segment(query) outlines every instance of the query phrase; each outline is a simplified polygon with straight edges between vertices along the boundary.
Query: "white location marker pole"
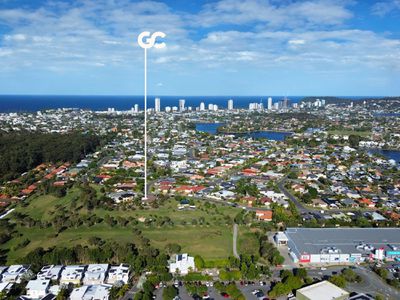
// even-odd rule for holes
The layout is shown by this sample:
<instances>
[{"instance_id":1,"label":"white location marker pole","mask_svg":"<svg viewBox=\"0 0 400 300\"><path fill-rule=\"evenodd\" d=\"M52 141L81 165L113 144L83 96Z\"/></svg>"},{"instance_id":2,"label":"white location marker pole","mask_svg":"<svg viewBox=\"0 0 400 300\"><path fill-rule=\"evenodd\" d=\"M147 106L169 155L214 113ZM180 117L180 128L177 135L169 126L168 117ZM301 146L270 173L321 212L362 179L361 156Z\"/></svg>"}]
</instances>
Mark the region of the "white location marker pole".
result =
<instances>
[{"instance_id":1,"label":"white location marker pole","mask_svg":"<svg viewBox=\"0 0 400 300\"><path fill-rule=\"evenodd\" d=\"M155 32L152 34L146 30L139 35L137 40L140 47L144 49L144 161L145 159L144 166L144 200L148 199L147 191L148 193L147 182L147 49L154 47L157 48L161 48L165 47L165 43L156 43L157 37L163 38L167 35L162 32Z\"/></svg>"}]
</instances>

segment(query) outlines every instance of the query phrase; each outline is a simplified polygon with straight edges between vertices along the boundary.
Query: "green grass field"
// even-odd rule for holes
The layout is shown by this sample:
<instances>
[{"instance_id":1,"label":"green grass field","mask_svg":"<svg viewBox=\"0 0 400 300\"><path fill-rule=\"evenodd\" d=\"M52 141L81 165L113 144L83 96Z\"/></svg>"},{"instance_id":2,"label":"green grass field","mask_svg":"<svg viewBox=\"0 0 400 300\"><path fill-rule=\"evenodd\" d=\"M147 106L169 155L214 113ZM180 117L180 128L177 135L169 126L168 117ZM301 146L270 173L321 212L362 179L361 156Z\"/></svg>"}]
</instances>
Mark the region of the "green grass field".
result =
<instances>
[{"instance_id":1,"label":"green grass field","mask_svg":"<svg viewBox=\"0 0 400 300\"><path fill-rule=\"evenodd\" d=\"M175 225L166 225L162 227L150 226L140 223L136 227L142 230L144 236L148 238L153 246L162 249L169 243L176 243L182 246L182 252L187 252L192 255L200 255L207 260L225 259L232 254L232 225L227 223L226 218L232 218L240 211L236 208L219 205L215 207L206 207L201 201L196 201L197 210L179 211L177 207L178 202L174 200L168 200L162 207L139 210L115 210L95 209L90 212L102 218L106 215L138 218L142 217L150 219L167 216L173 221ZM107 240L122 242L133 242L132 226L124 227L116 225L112 227L103 222L90 227L82 226L75 228L69 228L56 235L55 229L34 227L29 228L18 225L15 228L17 232L10 241L0 246L1 249L9 250L8 255L8 263L15 263L17 258L25 255L30 251L38 247L46 248L56 246L88 245L88 238L95 236ZM64 207L68 208L73 199L79 199L80 192L79 188L71 188L65 197L60 198L50 195L33 196L29 198L29 204L25 206L17 206L16 211L29 216L36 220L50 221L56 211ZM249 228L241 227L239 233L240 253L251 253L256 244L253 233L249 233ZM26 239L31 240L29 244L22 248L15 247ZM203 219L203 225L192 225L193 220L199 220ZM89 213L86 209L82 208L76 212L83 214ZM8 217L12 220L12 214Z\"/></svg>"},{"instance_id":2,"label":"green grass field","mask_svg":"<svg viewBox=\"0 0 400 300\"><path fill-rule=\"evenodd\" d=\"M238 250L239 254L256 255L260 254L259 253L259 242L257 237L255 233L251 231L250 230L247 226L240 226L238 230Z\"/></svg>"},{"instance_id":3,"label":"green grass field","mask_svg":"<svg viewBox=\"0 0 400 300\"><path fill-rule=\"evenodd\" d=\"M358 135L362 137L367 137L371 135L371 132L369 131L361 131L343 130L332 130L327 132L332 135L334 135L344 136L345 135Z\"/></svg>"}]
</instances>

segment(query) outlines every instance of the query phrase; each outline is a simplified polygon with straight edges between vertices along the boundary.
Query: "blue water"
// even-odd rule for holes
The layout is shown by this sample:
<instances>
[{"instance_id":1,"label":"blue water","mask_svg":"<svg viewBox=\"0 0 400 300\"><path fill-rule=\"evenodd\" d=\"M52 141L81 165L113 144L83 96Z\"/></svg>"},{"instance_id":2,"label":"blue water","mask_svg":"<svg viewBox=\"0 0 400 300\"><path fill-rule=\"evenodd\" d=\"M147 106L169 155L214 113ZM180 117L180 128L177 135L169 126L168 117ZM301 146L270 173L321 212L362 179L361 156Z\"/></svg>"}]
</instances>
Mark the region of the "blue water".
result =
<instances>
[{"instance_id":1,"label":"blue water","mask_svg":"<svg viewBox=\"0 0 400 300\"><path fill-rule=\"evenodd\" d=\"M241 134L236 134L236 136L246 137L250 137L255 139L259 139L263 138L271 140L280 141L282 141L287 137L291 135L291 133L287 132L272 132L263 131L259 132L253 132ZM217 128L224 124L222 123L197 123L196 125L196 129L197 131L206 132L212 134L217 134Z\"/></svg>"},{"instance_id":2,"label":"blue water","mask_svg":"<svg viewBox=\"0 0 400 300\"><path fill-rule=\"evenodd\" d=\"M224 124L222 123L196 123L196 130L201 132L205 132L211 134L216 134L217 132L218 127L219 127Z\"/></svg>"},{"instance_id":3,"label":"blue water","mask_svg":"<svg viewBox=\"0 0 400 300\"><path fill-rule=\"evenodd\" d=\"M375 113L374 116L377 117L400 117L400 113Z\"/></svg>"},{"instance_id":4,"label":"blue water","mask_svg":"<svg viewBox=\"0 0 400 300\"><path fill-rule=\"evenodd\" d=\"M142 110L143 106L143 96L55 96L5 95L0 95L0 112L16 112L25 111L29 112L47 109L64 108L78 108L96 110L105 110L110 107L120 110L126 110L130 109L137 103ZM248 108L249 102L263 102L265 107L268 96L159 96L161 99L161 105L162 109L168 106L178 106L179 99L186 99L185 105L195 107L199 106L201 102L205 102L206 108L209 103L216 104L222 108L226 108L228 99L234 99L234 108ZM292 96L288 97L292 103L298 103L304 96ZM154 98L157 96L148 96L148 108L154 108ZM284 96L271 96L274 102L281 100ZM355 100L360 97L347 97Z\"/></svg>"},{"instance_id":5,"label":"blue water","mask_svg":"<svg viewBox=\"0 0 400 300\"><path fill-rule=\"evenodd\" d=\"M388 159L392 159L396 161L398 163L400 163L400 151L392 150L388 150L372 149L374 150L369 150L370 153L376 153L380 154L384 156Z\"/></svg>"},{"instance_id":6,"label":"blue water","mask_svg":"<svg viewBox=\"0 0 400 300\"><path fill-rule=\"evenodd\" d=\"M291 133L287 132L270 132L263 131L259 132L255 132L247 133L240 136L244 136L249 137L256 139L261 139L261 138L278 141L282 141L287 137L292 135Z\"/></svg>"}]
</instances>

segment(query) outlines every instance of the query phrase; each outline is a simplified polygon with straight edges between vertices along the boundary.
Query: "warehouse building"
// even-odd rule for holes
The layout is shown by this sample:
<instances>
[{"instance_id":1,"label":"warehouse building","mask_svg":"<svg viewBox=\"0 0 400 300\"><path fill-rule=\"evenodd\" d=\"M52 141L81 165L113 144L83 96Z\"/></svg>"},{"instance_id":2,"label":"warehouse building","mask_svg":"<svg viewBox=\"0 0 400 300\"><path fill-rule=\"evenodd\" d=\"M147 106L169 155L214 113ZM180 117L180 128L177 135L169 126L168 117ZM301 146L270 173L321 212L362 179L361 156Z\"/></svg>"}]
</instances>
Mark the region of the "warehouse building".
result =
<instances>
[{"instance_id":1,"label":"warehouse building","mask_svg":"<svg viewBox=\"0 0 400 300\"><path fill-rule=\"evenodd\" d=\"M287 245L290 255L294 262L298 263L316 263L327 264L350 263L357 263L370 260L400 260L400 228L287 228L286 232L280 232L275 235L274 240L278 246Z\"/></svg>"},{"instance_id":2,"label":"warehouse building","mask_svg":"<svg viewBox=\"0 0 400 300\"><path fill-rule=\"evenodd\" d=\"M300 289L296 291L296 299L299 300L344 300L349 299L349 293L333 284L328 281L322 281Z\"/></svg>"}]
</instances>

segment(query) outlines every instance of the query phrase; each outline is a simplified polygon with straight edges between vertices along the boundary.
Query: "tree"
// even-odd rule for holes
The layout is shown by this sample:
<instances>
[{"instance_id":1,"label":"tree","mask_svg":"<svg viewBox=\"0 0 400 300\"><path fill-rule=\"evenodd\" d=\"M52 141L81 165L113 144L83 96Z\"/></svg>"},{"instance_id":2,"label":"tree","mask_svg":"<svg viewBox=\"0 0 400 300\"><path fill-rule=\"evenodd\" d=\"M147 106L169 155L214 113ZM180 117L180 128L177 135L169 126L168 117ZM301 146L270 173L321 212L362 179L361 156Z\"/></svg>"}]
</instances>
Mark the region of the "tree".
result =
<instances>
[{"instance_id":1,"label":"tree","mask_svg":"<svg viewBox=\"0 0 400 300\"><path fill-rule=\"evenodd\" d=\"M178 290L173 286L167 286L163 291L163 300L171 300L175 298L178 294Z\"/></svg>"},{"instance_id":2,"label":"tree","mask_svg":"<svg viewBox=\"0 0 400 300\"><path fill-rule=\"evenodd\" d=\"M67 288L63 287L58 293L56 300L67 300L69 296L69 290Z\"/></svg>"},{"instance_id":3,"label":"tree","mask_svg":"<svg viewBox=\"0 0 400 300\"><path fill-rule=\"evenodd\" d=\"M358 135L353 135L353 134L349 136L349 143L352 148L358 148L360 140L360 136Z\"/></svg>"},{"instance_id":4,"label":"tree","mask_svg":"<svg viewBox=\"0 0 400 300\"><path fill-rule=\"evenodd\" d=\"M304 268L296 268L294 271L294 275L301 278L301 279L305 279L307 276L307 270Z\"/></svg>"},{"instance_id":5,"label":"tree","mask_svg":"<svg viewBox=\"0 0 400 300\"><path fill-rule=\"evenodd\" d=\"M181 250L181 246L178 244L174 243L170 243L166 245L165 248L168 254L175 254L180 252Z\"/></svg>"},{"instance_id":6,"label":"tree","mask_svg":"<svg viewBox=\"0 0 400 300\"><path fill-rule=\"evenodd\" d=\"M195 267L199 270L203 269L205 266L205 262L203 258L199 255L196 255L194 259L195 265Z\"/></svg>"},{"instance_id":7,"label":"tree","mask_svg":"<svg viewBox=\"0 0 400 300\"><path fill-rule=\"evenodd\" d=\"M346 285L346 280L343 276L339 275L334 275L329 278L329 281L339 287L344 288Z\"/></svg>"}]
</instances>

